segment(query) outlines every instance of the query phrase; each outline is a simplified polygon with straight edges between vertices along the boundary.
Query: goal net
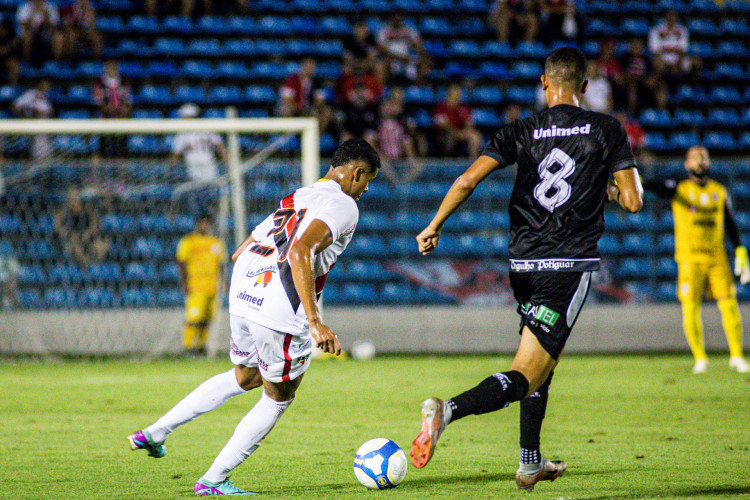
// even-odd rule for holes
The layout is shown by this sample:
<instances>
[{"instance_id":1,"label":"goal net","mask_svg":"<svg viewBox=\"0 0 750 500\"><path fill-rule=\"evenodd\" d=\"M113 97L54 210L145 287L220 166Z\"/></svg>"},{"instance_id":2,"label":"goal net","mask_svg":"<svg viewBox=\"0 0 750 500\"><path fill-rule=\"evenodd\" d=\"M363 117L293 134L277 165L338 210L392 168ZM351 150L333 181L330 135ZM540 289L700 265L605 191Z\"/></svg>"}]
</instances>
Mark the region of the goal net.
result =
<instances>
[{"instance_id":1,"label":"goal net","mask_svg":"<svg viewBox=\"0 0 750 500\"><path fill-rule=\"evenodd\" d=\"M319 139L316 119L240 118L229 108L225 119L45 120L4 120L0 128L0 354L73 355L132 354L154 356L181 351L185 308L180 266L175 258L179 240L195 230L197 218L211 217L211 232L225 243L229 256L254 226L276 207L278 200L300 185L314 182L319 176ZM231 265L226 265L223 279L217 280L219 309L208 339L209 353L227 348L228 326L224 304Z\"/></svg>"}]
</instances>

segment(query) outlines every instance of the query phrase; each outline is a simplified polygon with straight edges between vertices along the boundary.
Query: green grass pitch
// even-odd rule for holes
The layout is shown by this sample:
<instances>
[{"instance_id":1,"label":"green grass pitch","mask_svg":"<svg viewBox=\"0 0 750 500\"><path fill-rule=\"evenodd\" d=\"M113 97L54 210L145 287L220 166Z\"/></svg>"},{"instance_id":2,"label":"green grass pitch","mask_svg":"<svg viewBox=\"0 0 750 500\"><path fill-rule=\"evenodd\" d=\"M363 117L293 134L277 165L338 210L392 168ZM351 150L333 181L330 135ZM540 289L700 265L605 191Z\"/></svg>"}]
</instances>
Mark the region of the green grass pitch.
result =
<instances>
[{"instance_id":1,"label":"green grass pitch","mask_svg":"<svg viewBox=\"0 0 750 500\"><path fill-rule=\"evenodd\" d=\"M257 452L231 476L237 485L263 493L263 498L467 499L538 498L750 498L750 376L728 371L725 356L714 355L707 375L691 375L692 359L683 355L564 356L553 381L542 446L544 455L568 461L567 475L553 483L540 483L532 494L520 494L512 478L518 461L518 404L497 413L457 421L446 430L433 460L424 470L410 468L402 485L391 491L369 491L360 486L351 471L355 448L372 437L388 437L407 451L419 427L418 406L430 394L450 398L494 372L508 369L508 356L381 357L371 361L314 361L293 405ZM169 454L159 461L129 450L126 435L152 422L204 379L230 367L228 360L212 361L160 361L149 363L109 361L47 363L7 361L0 363L1 444L0 498L165 499L191 497L193 485L228 439L238 421L260 397L258 391L235 398L221 408L177 430L167 441Z\"/></svg>"}]
</instances>

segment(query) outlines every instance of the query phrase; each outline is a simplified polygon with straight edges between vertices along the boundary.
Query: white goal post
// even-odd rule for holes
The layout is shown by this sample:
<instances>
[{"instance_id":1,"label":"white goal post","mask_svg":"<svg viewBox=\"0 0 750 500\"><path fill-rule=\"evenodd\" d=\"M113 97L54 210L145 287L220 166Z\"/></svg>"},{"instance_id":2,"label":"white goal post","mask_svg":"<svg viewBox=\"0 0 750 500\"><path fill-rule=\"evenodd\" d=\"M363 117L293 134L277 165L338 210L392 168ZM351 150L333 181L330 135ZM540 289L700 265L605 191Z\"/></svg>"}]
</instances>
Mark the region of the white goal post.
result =
<instances>
[{"instance_id":1,"label":"white goal post","mask_svg":"<svg viewBox=\"0 0 750 500\"><path fill-rule=\"evenodd\" d=\"M244 209L244 192L237 135L243 133L299 133L301 137L301 163L302 185L314 184L319 175L320 151L318 123L316 118L226 118L224 119L74 119L66 120L48 119L40 120L36 119L0 120L0 136L10 135L73 134L120 135L135 134L174 134L182 132L209 132L226 133L228 137L228 165L230 172L232 191L232 206L234 221L234 242L237 246L244 240L245 216Z\"/></svg>"},{"instance_id":2,"label":"white goal post","mask_svg":"<svg viewBox=\"0 0 750 500\"><path fill-rule=\"evenodd\" d=\"M320 137L316 118L237 118L236 110L227 108L227 118L151 119L27 119L0 121L0 148L5 157L0 169L0 213L0 261L14 261L17 277L15 304L3 300L3 275L0 271L0 355L133 355L150 357L179 351L184 311L175 272L174 246L178 237L189 231L196 212L185 210L185 199L198 199L210 191L213 211L218 208L218 232L229 243L229 253L247 237L249 225L283 195L277 191L314 183L320 177ZM98 169L106 175L115 174L112 184L128 186L131 177L133 189L122 197L121 208L103 207L109 218L130 220L129 233L124 239L115 236L119 226L106 226L112 244L104 262L75 261L57 227L59 213L65 210L65 175L70 175L77 187L87 187L85 171ZM169 177L176 166L167 161L169 138L181 133L215 133L222 136L227 152L218 178L186 181L184 168L178 177ZM159 137L161 146L155 153L131 154L130 142L116 155L93 161L102 136L123 136L123 143L137 137ZM216 330L211 350L225 351L228 334L227 312L221 310L213 323ZM163 195L158 206L139 197L167 181L171 194ZM46 156L35 157L29 145L45 135L54 146ZM149 247L137 247L139 240L156 240L158 252L152 255ZM46 200L47 188L57 192L52 201ZM156 233L149 234L148 223L157 224ZM78 277L66 273L68 268L78 268ZM77 150L75 138L82 138L83 147ZM107 198L97 198L92 203L107 203ZM299 143L290 143L291 136L299 136ZM157 226L167 219L172 226ZM63 145L71 143L74 147L67 151ZM42 257L33 257L40 248ZM227 222L234 222L230 233Z\"/></svg>"}]
</instances>

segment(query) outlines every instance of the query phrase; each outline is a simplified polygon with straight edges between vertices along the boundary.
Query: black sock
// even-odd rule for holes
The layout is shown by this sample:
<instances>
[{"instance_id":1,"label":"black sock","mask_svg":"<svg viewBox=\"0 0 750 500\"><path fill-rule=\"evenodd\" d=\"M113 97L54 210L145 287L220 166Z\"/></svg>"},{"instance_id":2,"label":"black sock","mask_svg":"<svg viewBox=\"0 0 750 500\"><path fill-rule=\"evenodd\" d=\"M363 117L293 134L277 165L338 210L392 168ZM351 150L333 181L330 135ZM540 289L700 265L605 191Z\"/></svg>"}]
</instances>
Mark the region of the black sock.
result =
<instances>
[{"instance_id":1,"label":"black sock","mask_svg":"<svg viewBox=\"0 0 750 500\"><path fill-rule=\"evenodd\" d=\"M553 374L551 372L547 379L539 388L536 392L521 401L520 420L520 431L521 463L539 463L541 456L539 453L540 443L540 435L542 422L545 416L548 399L549 388Z\"/></svg>"},{"instance_id":2,"label":"black sock","mask_svg":"<svg viewBox=\"0 0 750 500\"><path fill-rule=\"evenodd\" d=\"M451 422L468 415L477 415L492 412L506 407L511 403L520 400L526 396L529 386L527 379L519 372L514 370L502 373L497 373L487 378L475 387L447 401L452 411Z\"/></svg>"}]
</instances>

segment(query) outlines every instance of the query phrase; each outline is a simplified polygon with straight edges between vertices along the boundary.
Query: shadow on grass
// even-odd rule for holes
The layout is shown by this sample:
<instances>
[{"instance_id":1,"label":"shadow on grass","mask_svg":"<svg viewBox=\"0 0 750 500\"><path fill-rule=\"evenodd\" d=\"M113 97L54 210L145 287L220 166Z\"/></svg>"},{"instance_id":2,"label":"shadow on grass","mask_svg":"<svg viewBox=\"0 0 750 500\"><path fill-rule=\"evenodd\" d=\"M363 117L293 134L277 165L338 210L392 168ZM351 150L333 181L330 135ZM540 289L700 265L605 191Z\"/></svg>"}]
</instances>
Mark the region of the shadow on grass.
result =
<instances>
[{"instance_id":1,"label":"shadow on grass","mask_svg":"<svg viewBox=\"0 0 750 500\"><path fill-rule=\"evenodd\" d=\"M679 488L676 489L666 488L657 492L647 493L638 493L627 495L621 495L607 496L609 495L586 497L579 497L580 500L603 500L626 499L654 498L657 497L683 497L706 496L710 495L715 496L733 495L746 494L750 493L750 486L722 486L718 485L709 487Z\"/></svg>"}]
</instances>

